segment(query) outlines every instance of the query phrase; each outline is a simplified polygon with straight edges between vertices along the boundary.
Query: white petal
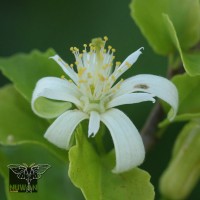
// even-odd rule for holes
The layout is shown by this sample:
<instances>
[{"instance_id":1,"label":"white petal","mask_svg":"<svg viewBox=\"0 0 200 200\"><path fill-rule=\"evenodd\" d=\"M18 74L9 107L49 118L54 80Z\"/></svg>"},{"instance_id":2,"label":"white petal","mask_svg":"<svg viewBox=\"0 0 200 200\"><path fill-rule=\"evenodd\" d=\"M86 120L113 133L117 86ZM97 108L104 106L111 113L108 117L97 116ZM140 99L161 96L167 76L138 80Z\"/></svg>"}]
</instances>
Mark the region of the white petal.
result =
<instances>
[{"instance_id":1,"label":"white petal","mask_svg":"<svg viewBox=\"0 0 200 200\"><path fill-rule=\"evenodd\" d=\"M138 75L125 80L121 85L119 90L114 94L113 99L124 94L138 91L145 92L149 93L160 98L169 104L172 108L168 115L169 119L172 120L175 116L177 112L178 106L178 92L175 86L172 82L165 78L159 76L143 74L144 75Z\"/></svg>"},{"instance_id":2,"label":"white petal","mask_svg":"<svg viewBox=\"0 0 200 200\"><path fill-rule=\"evenodd\" d=\"M89 124L88 137L92 136L91 135L95 136L99 129L100 125L100 117L99 113L98 113L94 111L93 110L90 114Z\"/></svg>"},{"instance_id":3,"label":"white petal","mask_svg":"<svg viewBox=\"0 0 200 200\"><path fill-rule=\"evenodd\" d=\"M131 121L124 113L117 109L111 109L101 115L101 120L108 128L111 134L114 143L116 155L116 165L114 170L113 168L113 172L118 173L120 173L131 169L139 165L143 162L145 156L145 152L143 143L140 135L138 131Z\"/></svg>"},{"instance_id":4,"label":"white petal","mask_svg":"<svg viewBox=\"0 0 200 200\"><path fill-rule=\"evenodd\" d=\"M117 97L113 99L108 103L107 108L110 108L121 105L128 104L138 103L146 101L152 101L153 103L155 102L154 95L146 93L133 93L129 94L125 94Z\"/></svg>"},{"instance_id":5,"label":"white petal","mask_svg":"<svg viewBox=\"0 0 200 200\"><path fill-rule=\"evenodd\" d=\"M136 51L131 54L125 59L121 65L122 65L128 62L131 66L132 65L135 63L142 52L140 51L144 49L142 46L141 48L140 48Z\"/></svg>"},{"instance_id":6,"label":"white petal","mask_svg":"<svg viewBox=\"0 0 200 200\"><path fill-rule=\"evenodd\" d=\"M44 100L44 97L48 99L61 101L60 104L60 106L63 102L62 101L69 102L73 103L80 107L81 103L79 99L81 94L74 84L62 79L54 77L47 77L40 79L37 83L32 96L32 101L31 103L33 111L38 115L42 117L49 118L55 117L67 110L63 110L63 112L53 113L51 111L56 109L55 107L60 102L54 103L53 101L49 101L49 108L47 109L44 107L40 106L41 98L41 96ZM58 108L59 110L59 105Z\"/></svg>"},{"instance_id":7,"label":"white petal","mask_svg":"<svg viewBox=\"0 0 200 200\"><path fill-rule=\"evenodd\" d=\"M128 65L130 65L130 66L134 64L137 60L141 53L142 53L141 50L145 48L142 47L141 48L129 55L117 69L116 67L116 69L110 77L110 80L112 84L126 71L130 68L129 67ZM114 80L113 78L114 76Z\"/></svg>"},{"instance_id":8,"label":"white petal","mask_svg":"<svg viewBox=\"0 0 200 200\"><path fill-rule=\"evenodd\" d=\"M70 139L77 125L83 120L88 118L88 115L78 110L69 110L57 118L47 130L44 136L48 141L61 148L65 149L69 149L70 147Z\"/></svg>"},{"instance_id":9,"label":"white petal","mask_svg":"<svg viewBox=\"0 0 200 200\"><path fill-rule=\"evenodd\" d=\"M70 68L70 66L66 63L57 55L56 55L52 57L49 57L56 61L67 75L76 83L78 82L78 78L77 74L74 70Z\"/></svg>"}]
</instances>

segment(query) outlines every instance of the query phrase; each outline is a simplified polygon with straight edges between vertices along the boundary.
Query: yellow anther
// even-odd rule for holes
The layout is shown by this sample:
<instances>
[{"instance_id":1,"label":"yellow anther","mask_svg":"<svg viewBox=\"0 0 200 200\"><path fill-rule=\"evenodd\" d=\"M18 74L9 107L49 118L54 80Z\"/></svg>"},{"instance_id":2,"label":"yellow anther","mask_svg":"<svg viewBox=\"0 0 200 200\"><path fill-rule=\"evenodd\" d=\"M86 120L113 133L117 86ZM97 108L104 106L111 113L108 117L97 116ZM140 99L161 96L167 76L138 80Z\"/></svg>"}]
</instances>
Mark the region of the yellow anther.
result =
<instances>
[{"instance_id":1,"label":"yellow anther","mask_svg":"<svg viewBox=\"0 0 200 200\"><path fill-rule=\"evenodd\" d=\"M68 81L68 82L72 83L73 82L70 78Z\"/></svg>"},{"instance_id":2,"label":"yellow anther","mask_svg":"<svg viewBox=\"0 0 200 200\"><path fill-rule=\"evenodd\" d=\"M70 51L74 52L73 51L73 47L70 47Z\"/></svg>"},{"instance_id":3,"label":"yellow anther","mask_svg":"<svg viewBox=\"0 0 200 200\"><path fill-rule=\"evenodd\" d=\"M77 62L76 60L75 65L79 66L77 65L79 64L78 61Z\"/></svg>"},{"instance_id":4,"label":"yellow anther","mask_svg":"<svg viewBox=\"0 0 200 200\"><path fill-rule=\"evenodd\" d=\"M111 78L113 81L116 81L116 79L114 75L112 75Z\"/></svg>"},{"instance_id":5,"label":"yellow anther","mask_svg":"<svg viewBox=\"0 0 200 200\"><path fill-rule=\"evenodd\" d=\"M78 76L81 77L85 71L87 69L84 67L80 68L78 70Z\"/></svg>"},{"instance_id":6,"label":"yellow anther","mask_svg":"<svg viewBox=\"0 0 200 200\"><path fill-rule=\"evenodd\" d=\"M74 51L78 52L80 50L76 47L74 47Z\"/></svg>"},{"instance_id":7,"label":"yellow anther","mask_svg":"<svg viewBox=\"0 0 200 200\"><path fill-rule=\"evenodd\" d=\"M112 66L110 64L106 64L101 68L105 69L109 67L110 66Z\"/></svg>"},{"instance_id":8,"label":"yellow anther","mask_svg":"<svg viewBox=\"0 0 200 200\"><path fill-rule=\"evenodd\" d=\"M62 59L60 58L57 59L59 60L57 61L62 62Z\"/></svg>"},{"instance_id":9,"label":"yellow anther","mask_svg":"<svg viewBox=\"0 0 200 200\"><path fill-rule=\"evenodd\" d=\"M124 64L130 68L132 65L128 62L127 62Z\"/></svg>"},{"instance_id":10,"label":"yellow anther","mask_svg":"<svg viewBox=\"0 0 200 200\"><path fill-rule=\"evenodd\" d=\"M79 58L82 58L83 56L83 54L79 54Z\"/></svg>"},{"instance_id":11,"label":"yellow anther","mask_svg":"<svg viewBox=\"0 0 200 200\"><path fill-rule=\"evenodd\" d=\"M112 49L112 46L109 45L108 48L109 50Z\"/></svg>"},{"instance_id":12,"label":"yellow anther","mask_svg":"<svg viewBox=\"0 0 200 200\"><path fill-rule=\"evenodd\" d=\"M73 68L75 66L72 64L70 64L70 67Z\"/></svg>"},{"instance_id":13,"label":"yellow anther","mask_svg":"<svg viewBox=\"0 0 200 200\"><path fill-rule=\"evenodd\" d=\"M90 72L87 74L88 78L92 78L92 74Z\"/></svg>"},{"instance_id":14,"label":"yellow anther","mask_svg":"<svg viewBox=\"0 0 200 200\"><path fill-rule=\"evenodd\" d=\"M80 80L79 79L79 83L86 83L88 81L86 80L82 80L84 79Z\"/></svg>"},{"instance_id":15,"label":"yellow anther","mask_svg":"<svg viewBox=\"0 0 200 200\"><path fill-rule=\"evenodd\" d=\"M65 76L63 75L62 74L61 79L65 79Z\"/></svg>"},{"instance_id":16,"label":"yellow anther","mask_svg":"<svg viewBox=\"0 0 200 200\"><path fill-rule=\"evenodd\" d=\"M112 51L113 53L116 52L116 49L113 48Z\"/></svg>"},{"instance_id":17,"label":"yellow anther","mask_svg":"<svg viewBox=\"0 0 200 200\"><path fill-rule=\"evenodd\" d=\"M86 53L86 50L81 51L84 53Z\"/></svg>"},{"instance_id":18,"label":"yellow anther","mask_svg":"<svg viewBox=\"0 0 200 200\"><path fill-rule=\"evenodd\" d=\"M117 61L116 63L116 67L117 66L121 65L121 62Z\"/></svg>"},{"instance_id":19,"label":"yellow anther","mask_svg":"<svg viewBox=\"0 0 200 200\"><path fill-rule=\"evenodd\" d=\"M86 48L87 46L87 44L82 45Z\"/></svg>"},{"instance_id":20,"label":"yellow anther","mask_svg":"<svg viewBox=\"0 0 200 200\"><path fill-rule=\"evenodd\" d=\"M92 43L90 43L89 46L90 48L92 45Z\"/></svg>"},{"instance_id":21,"label":"yellow anther","mask_svg":"<svg viewBox=\"0 0 200 200\"><path fill-rule=\"evenodd\" d=\"M98 74L99 78L101 81L105 81L106 79L102 74Z\"/></svg>"},{"instance_id":22,"label":"yellow anther","mask_svg":"<svg viewBox=\"0 0 200 200\"><path fill-rule=\"evenodd\" d=\"M116 93L116 90L114 89L111 91L114 93Z\"/></svg>"},{"instance_id":23,"label":"yellow anther","mask_svg":"<svg viewBox=\"0 0 200 200\"><path fill-rule=\"evenodd\" d=\"M108 37L106 36L104 36L104 40L107 41L108 41Z\"/></svg>"}]
</instances>

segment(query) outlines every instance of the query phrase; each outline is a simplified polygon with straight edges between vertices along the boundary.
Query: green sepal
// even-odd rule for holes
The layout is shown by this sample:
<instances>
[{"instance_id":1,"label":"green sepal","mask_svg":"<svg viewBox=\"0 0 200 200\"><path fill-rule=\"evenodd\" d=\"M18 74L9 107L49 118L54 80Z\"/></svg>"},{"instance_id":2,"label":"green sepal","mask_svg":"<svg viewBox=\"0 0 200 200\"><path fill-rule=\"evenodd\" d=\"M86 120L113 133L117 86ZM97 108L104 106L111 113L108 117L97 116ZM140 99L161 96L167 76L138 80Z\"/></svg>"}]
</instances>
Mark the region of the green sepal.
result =
<instances>
[{"instance_id":1,"label":"green sepal","mask_svg":"<svg viewBox=\"0 0 200 200\"><path fill-rule=\"evenodd\" d=\"M44 98L46 97L38 97L34 102L34 109L36 113L37 111L38 116L40 116L46 118L53 118L57 117L63 113L68 110L72 107L72 104L68 102L64 101L60 101Z\"/></svg>"}]
</instances>

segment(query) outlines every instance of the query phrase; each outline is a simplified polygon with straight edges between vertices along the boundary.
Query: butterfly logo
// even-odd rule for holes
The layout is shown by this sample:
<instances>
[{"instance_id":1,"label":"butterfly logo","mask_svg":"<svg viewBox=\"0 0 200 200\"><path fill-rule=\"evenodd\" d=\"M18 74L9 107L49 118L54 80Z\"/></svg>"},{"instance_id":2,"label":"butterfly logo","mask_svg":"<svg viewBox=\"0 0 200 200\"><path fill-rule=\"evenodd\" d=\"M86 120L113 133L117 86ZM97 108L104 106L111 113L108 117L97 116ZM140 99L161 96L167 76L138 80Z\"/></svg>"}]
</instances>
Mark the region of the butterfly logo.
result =
<instances>
[{"instance_id":1,"label":"butterfly logo","mask_svg":"<svg viewBox=\"0 0 200 200\"><path fill-rule=\"evenodd\" d=\"M31 183L32 180L41 178L42 174L44 174L46 170L50 168L51 166L47 164L36 164L34 163L29 166L27 164L23 163L24 164L10 164L7 166L13 173L17 175L17 178L21 179L25 179L27 181L27 185L26 192L32 192Z\"/></svg>"}]
</instances>

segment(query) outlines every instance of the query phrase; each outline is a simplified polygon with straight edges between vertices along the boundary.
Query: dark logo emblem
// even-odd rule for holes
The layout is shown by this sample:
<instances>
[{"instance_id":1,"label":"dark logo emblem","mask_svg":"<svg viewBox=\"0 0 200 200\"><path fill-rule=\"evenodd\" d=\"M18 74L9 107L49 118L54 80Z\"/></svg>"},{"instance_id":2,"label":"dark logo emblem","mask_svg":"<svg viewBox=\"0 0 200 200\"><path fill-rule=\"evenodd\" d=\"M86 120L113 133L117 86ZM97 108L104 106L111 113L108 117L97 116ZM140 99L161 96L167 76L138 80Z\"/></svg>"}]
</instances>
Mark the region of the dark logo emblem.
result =
<instances>
[{"instance_id":1,"label":"dark logo emblem","mask_svg":"<svg viewBox=\"0 0 200 200\"><path fill-rule=\"evenodd\" d=\"M7 166L9 169L9 182L10 180L9 187L9 191L12 192L37 192L38 190L37 185L37 181L46 170L50 168L50 165L46 164L36 164L34 163L29 166L27 164L23 163L24 164L10 164Z\"/></svg>"}]
</instances>

